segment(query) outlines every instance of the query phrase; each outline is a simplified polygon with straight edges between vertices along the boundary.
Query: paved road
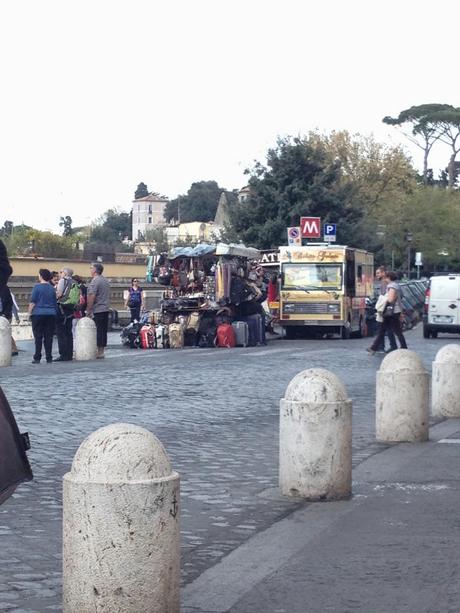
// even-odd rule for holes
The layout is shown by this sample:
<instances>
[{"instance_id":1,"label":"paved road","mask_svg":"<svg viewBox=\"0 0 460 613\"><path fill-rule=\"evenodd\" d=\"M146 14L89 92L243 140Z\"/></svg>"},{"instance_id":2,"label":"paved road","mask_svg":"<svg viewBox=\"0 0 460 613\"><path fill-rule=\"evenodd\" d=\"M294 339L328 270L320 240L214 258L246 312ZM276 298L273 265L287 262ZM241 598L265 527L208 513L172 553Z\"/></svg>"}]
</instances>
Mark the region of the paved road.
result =
<instances>
[{"instance_id":1,"label":"paved road","mask_svg":"<svg viewBox=\"0 0 460 613\"><path fill-rule=\"evenodd\" d=\"M113 335L106 361L31 365L32 343L22 343L22 350L13 367L0 371L0 382L12 406L21 429L30 432L33 447L29 455L36 480L20 487L15 496L0 508L0 611L30 612L61 610L61 555L62 475L68 471L74 454L84 437L97 428L118 421L135 423L152 430L164 444L182 481L182 556L183 582L188 583L250 537L297 509L298 503L280 498L277 490L278 402L291 378L299 371L311 367L329 368L346 382L354 409L353 456L354 465L383 448L373 440L375 373L382 358L365 353L369 340L272 340L267 347L227 350L209 349L161 350L148 352L124 350ZM407 334L410 347L420 352L427 368L439 348L447 342L456 342L459 338L422 340L419 328Z\"/></svg>"}]
</instances>

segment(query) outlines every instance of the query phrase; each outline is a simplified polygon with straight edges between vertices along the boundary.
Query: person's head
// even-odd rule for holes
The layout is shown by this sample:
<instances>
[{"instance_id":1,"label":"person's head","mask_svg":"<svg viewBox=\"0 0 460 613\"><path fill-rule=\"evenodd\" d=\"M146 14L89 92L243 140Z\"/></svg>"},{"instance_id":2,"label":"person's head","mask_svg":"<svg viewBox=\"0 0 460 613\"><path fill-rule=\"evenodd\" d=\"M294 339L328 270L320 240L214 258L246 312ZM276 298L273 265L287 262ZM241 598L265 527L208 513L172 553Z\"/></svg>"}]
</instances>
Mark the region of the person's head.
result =
<instances>
[{"instance_id":1,"label":"person's head","mask_svg":"<svg viewBox=\"0 0 460 613\"><path fill-rule=\"evenodd\" d=\"M73 271L72 269L67 267L63 267L60 271L60 274L61 278L68 278L72 277L73 273Z\"/></svg>"},{"instance_id":2,"label":"person's head","mask_svg":"<svg viewBox=\"0 0 460 613\"><path fill-rule=\"evenodd\" d=\"M74 274L72 278L79 286L82 282L83 284L83 278L80 276L76 274L75 275Z\"/></svg>"},{"instance_id":3,"label":"person's head","mask_svg":"<svg viewBox=\"0 0 460 613\"><path fill-rule=\"evenodd\" d=\"M398 279L398 275L395 272L391 271L387 271L385 274L385 278L390 282L396 281Z\"/></svg>"},{"instance_id":4,"label":"person's head","mask_svg":"<svg viewBox=\"0 0 460 613\"><path fill-rule=\"evenodd\" d=\"M99 262L95 262L91 264L90 269L91 276L101 275L102 274L104 269L103 265Z\"/></svg>"},{"instance_id":5,"label":"person's head","mask_svg":"<svg viewBox=\"0 0 460 613\"><path fill-rule=\"evenodd\" d=\"M378 280L380 280L384 278L386 273L385 266L381 265L376 270L375 274Z\"/></svg>"},{"instance_id":6,"label":"person's head","mask_svg":"<svg viewBox=\"0 0 460 613\"><path fill-rule=\"evenodd\" d=\"M132 287L137 287L139 282L137 278L135 277L136 278L132 278L131 281Z\"/></svg>"},{"instance_id":7,"label":"person's head","mask_svg":"<svg viewBox=\"0 0 460 613\"><path fill-rule=\"evenodd\" d=\"M51 271L51 276L50 283L55 286L58 284L60 276L59 272L55 271Z\"/></svg>"},{"instance_id":8,"label":"person's head","mask_svg":"<svg viewBox=\"0 0 460 613\"><path fill-rule=\"evenodd\" d=\"M52 277L52 276L51 272L47 269L43 269L45 268L39 270L39 280L42 281L47 282L49 283Z\"/></svg>"}]
</instances>

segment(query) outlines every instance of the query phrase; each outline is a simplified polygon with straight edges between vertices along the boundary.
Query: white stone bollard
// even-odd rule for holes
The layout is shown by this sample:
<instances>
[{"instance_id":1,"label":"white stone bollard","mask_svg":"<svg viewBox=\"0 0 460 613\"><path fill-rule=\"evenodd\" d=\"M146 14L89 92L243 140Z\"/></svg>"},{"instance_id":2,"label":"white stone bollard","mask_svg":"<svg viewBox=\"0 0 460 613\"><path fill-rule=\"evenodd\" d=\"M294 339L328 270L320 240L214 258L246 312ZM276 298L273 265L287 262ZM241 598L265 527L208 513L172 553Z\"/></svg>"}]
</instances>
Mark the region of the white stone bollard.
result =
<instances>
[{"instance_id":1,"label":"white stone bollard","mask_svg":"<svg viewBox=\"0 0 460 613\"><path fill-rule=\"evenodd\" d=\"M429 402L429 377L418 354L406 349L399 349L391 352L385 357L377 374L376 399L376 437L378 441L387 442L420 442L428 440Z\"/></svg>"},{"instance_id":2,"label":"white stone bollard","mask_svg":"<svg viewBox=\"0 0 460 613\"><path fill-rule=\"evenodd\" d=\"M5 317L0 317L0 367L11 366L12 362L12 346L11 325Z\"/></svg>"},{"instance_id":3,"label":"white stone bollard","mask_svg":"<svg viewBox=\"0 0 460 613\"><path fill-rule=\"evenodd\" d=\"M131 424L115 424L95 431L82 443L73 460L71 471L64 476L63 508L63 609L64 613L87 613L97 611L125 613L178 613L180 609L179 594L180 564L179 503L179 475L171 469L170 461L161 443L153 434L142 428Z\"/></svg>"},{"instance_id":4,"label":"white stone bollard","mask_svg":"<svg viewBox=\"0 0 460 613\"><path fill-rule=\"evenodd\" d=\"M352 402L347 399L346 389L338 377L325 369L313 368L297 374L288 385L285 396L280 402L280 486L282 494L289 496L299 496L312 500L329 500L346 498L351 495L352 440Z\"/></svg>"},{"instance_id":5,"label":"white stone bollard","mask_svg":"<svg viewBox=\"0 0 460 613\"><path fill-rule=\"evenodd\" d=\"M460 417L460 344L448 344L441 348L438 352L433 363L432 370L432 414L436 416L455 417Z\"/></svg>"},{"instance_id":6,"label":"white stone bollard","mask_svg":"<svg viewBox=\"0 0 460 613\"><path fill-rule=\"evenodd\" d=\"M93 320L87 316L79 320L76 325L75 344L75 359L78 361L91 360L96 359L97 351L96 330L96 326Z\"/></svg>"}]
</instances>

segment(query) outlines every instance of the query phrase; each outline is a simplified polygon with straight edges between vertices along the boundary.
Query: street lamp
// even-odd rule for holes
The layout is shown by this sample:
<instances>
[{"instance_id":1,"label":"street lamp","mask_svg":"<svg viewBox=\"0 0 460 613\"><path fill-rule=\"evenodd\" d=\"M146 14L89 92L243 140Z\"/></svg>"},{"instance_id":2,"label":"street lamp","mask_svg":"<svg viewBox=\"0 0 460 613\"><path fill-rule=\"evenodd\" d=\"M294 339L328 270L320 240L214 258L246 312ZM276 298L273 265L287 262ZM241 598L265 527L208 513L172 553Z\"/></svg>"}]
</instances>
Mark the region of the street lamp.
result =
<instances>
[{"instance_id":1,"label":"street lamp","mask_svg":"<svg viewBox=\"0 0 460 613\"><path fill-rule=\"evenodd\" d=\"M409 280L410 280L411 258L411 243L413 239L413 235L411 231L406 230L405 239L407 243L407 275Z\"/></svg>"}]
</instances>

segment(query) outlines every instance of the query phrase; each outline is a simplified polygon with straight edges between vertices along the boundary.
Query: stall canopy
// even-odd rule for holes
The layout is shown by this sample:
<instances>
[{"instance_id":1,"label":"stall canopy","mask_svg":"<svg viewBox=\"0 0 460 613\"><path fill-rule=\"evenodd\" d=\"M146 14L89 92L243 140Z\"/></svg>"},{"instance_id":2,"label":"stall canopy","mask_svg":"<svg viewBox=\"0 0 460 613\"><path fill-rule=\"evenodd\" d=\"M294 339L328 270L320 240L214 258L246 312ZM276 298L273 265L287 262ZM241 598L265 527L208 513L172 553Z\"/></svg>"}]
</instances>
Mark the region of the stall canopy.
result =
<instances>
[{"instance_id":1,"label":"stall canopy","mask_svg":"<svg viewBox=\"0 0 460 613\"><path fill-rule=\"evenodd\" d=\"M223 256L244 257L250 259L257 259L261 256L258 249L246 247L242 244L232 244L218 243L217 245L199 244L194 247L176 247L172 249L169 259L173 260L180 257L188 257L192 258L215 254L218 256Z\"/></svg>"},{"instance_id":2,"label":"stall canopy","mask_svg":"<svg viewBox=\"0 0 460 613\"><path fill-rule=\"evenodd\" d=\"M169 254L169 259L172 260L181 257L202 257L208 255L214 254L216 250L216 246L207 244L199 244L194 247L175 247L172 251L170 256Z\"/></svg>"}]
</instances>

